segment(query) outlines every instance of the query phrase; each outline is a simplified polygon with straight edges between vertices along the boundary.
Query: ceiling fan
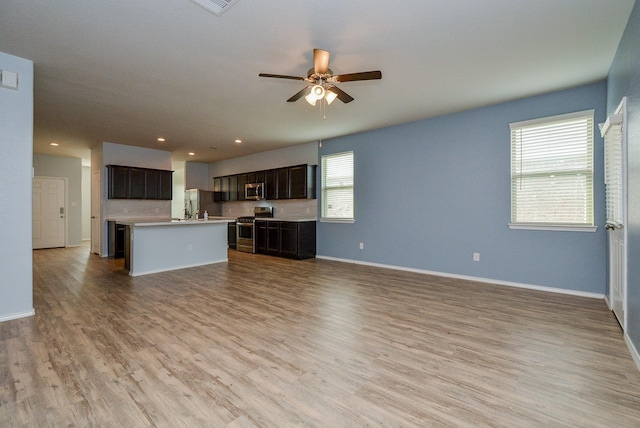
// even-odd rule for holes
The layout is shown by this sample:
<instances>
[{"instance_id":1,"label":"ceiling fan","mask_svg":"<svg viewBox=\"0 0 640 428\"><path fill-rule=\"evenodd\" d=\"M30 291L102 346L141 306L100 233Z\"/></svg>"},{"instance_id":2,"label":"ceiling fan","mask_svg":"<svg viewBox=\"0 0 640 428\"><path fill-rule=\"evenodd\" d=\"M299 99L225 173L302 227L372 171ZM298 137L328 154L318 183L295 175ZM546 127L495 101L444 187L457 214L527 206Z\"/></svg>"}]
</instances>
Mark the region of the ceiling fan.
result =
<instances>
[{"instance_id":1,"label":"ceiling fan","mask_svg":"<svg viewBox=\"0 0 640 428\"><path fill-rule=\"evenodd\" d=\"M330 54L328 51L320 49L314 49L314 53L313 68L309 69L307 73L307 77L303 77L264 73L260 73L258 77L265 77L298 80L309 82L310 84L289 98L286 102L294 102L304 96L308 103L315 106L316 102L323 99L329 104L337 98L347 104L355 99L337 87L334 83L381 79L382 76L380 70L337 75L333 75L333 71L328 67Z\"/></svg>"}]
</instances>

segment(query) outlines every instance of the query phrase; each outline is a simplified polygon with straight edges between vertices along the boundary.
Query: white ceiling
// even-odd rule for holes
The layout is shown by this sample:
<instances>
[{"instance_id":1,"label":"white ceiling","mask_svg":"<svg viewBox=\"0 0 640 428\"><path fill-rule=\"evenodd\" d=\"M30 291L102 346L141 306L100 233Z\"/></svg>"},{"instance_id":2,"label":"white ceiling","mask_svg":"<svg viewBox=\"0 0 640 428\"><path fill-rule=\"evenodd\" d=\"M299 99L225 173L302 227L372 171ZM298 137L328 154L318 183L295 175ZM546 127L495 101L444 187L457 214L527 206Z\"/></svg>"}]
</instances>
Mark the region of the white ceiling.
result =
<instances>
[{"instance_id":1,"label":"white ceiling","mask_svg":"<svg viewBox=\"0 0 640 428\"><path fill-rule=\"evenodd\" d=\"M219 17L188 0L1 0L0 5L0 51L35 61L34 152L89 158L90 148L101 141L170 150L175 160L215 161L445 114L605 79L635 0L406 0L402 2L375 0L292 0L262 1L240 0ZM336 75L381 69L382 80L343 83L338 86L356 99L350 103L333 102L322 116L321 107L311 107L302 99L292 104L284 101L305 86L305 81L258 78L258 72L304 76L312 65L313 47L331 51L330 66ZM158 136L166 137L167 143L156 143Z\"/></svg>"}]
</instances>

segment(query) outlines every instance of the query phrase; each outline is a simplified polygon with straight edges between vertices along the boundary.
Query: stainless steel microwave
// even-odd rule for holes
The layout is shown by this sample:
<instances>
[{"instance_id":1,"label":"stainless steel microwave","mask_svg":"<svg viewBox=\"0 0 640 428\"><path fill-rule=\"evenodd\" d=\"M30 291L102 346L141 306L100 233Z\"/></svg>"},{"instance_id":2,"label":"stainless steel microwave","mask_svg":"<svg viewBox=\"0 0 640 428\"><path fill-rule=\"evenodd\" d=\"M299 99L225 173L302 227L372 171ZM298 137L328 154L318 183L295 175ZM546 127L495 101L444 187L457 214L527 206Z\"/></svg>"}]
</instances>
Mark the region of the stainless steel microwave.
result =
<instances>
[{"instance_id":1,"label":"stainless steel microwave","mask_svg":"<svg viewBox=\"0 0 640 428\"><path fill-rule=\"evenodd\" d=\"M264 199L264 183L249 183L245 185L245 200L259 200Z\"/></svg>"}]
</instances>

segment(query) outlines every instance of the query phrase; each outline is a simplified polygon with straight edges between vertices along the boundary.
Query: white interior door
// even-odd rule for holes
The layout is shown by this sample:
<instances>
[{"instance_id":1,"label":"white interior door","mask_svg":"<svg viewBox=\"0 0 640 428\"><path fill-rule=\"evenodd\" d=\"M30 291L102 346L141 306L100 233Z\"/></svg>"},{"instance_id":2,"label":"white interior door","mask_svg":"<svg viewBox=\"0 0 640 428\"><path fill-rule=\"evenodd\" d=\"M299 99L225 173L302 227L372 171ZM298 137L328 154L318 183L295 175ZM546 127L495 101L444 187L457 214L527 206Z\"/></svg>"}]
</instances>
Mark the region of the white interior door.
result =
<instances>
[{"instance_id":1,"label":"white interior door","mask_svg":"<svg viewBox=\"0 0 640 428\"><path fill-rule=\"evenodd\" d=\"M32 203L32 244L34 249L64 247L66 242L65 225L66 208L65 205L65 179L51 178L35 177L33 180Z\"/></svg>"},{"instance_id":2,"label":"white interior door","mask_svg":"<svg viewBox=\"0 0 640 428\"><path fill-rule=\"evenodd\" d=\"M626 324L625 311L626 313L627 278L626 274L627 268L626 224L627 202L626 143L626 99L623 99L613 115L608 118L601 130L605 140L605 183L607 218L609 266L609 304L624 331Z\"/></svg>"},{"instance_id":3,"label":"white interior door","mask_svg":"<svg viewBox=\"0 0 640 428\"><path fill-rule=\"evenodd\" d=\"M626 288L625 250L624 228L617 228L609 230L609 295L611 307L619 322L624 331L625 327Z\"/></svg>"},{"instance_id":4,"label":"white interior door","mask_svg":"<svg viewBox=\"0 0 640 428\"><path fill-rule=\"evenodd\" d=\"M91 190L91 252L100 255L101 251L100 207L101 195L100 188L100 171L95 171L92 173Z\"/></svg>"}]
</instances>

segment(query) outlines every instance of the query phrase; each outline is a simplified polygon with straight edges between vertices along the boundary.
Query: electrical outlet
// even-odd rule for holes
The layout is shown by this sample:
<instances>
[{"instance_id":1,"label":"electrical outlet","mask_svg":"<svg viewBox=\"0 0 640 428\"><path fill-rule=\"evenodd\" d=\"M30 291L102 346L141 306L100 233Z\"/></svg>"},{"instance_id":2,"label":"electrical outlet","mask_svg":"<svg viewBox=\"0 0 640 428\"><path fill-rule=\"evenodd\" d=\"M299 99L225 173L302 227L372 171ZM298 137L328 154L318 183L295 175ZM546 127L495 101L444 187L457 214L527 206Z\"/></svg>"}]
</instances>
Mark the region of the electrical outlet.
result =
<instances>
[{"instance_id":1,"label":"electrical outlet","mask_svg":"<svg viewBox=\"0 0 640 428\"><path fill-rule=\"evenodd\" d=\"M128 213L128 209L127 208L123 208L123 212L126 213Z\"/></svg>"},{"instance_id":2,"label":"electrical outlet","mask_svg":"<svg viewBox=\"0 0 640 428\"><path fill-rule=\"evenodd\" d=\"M188 251L192 251L192 244L188 244Z\"/></svg>"},{"instance_id":3,"label":"electrical outlet","mask_svg":"<svg viewBox=\"0 0 640 428\"><path fill-rule=\"evenodd\" d=\"M158 214L159 212L159 208L155 208L155 213Z\"/></svg>"},{"instance_id":4,"label":"electrical outlet","mask_svg":"<svg viewBox=\"0 0 640 428\"><path fill-rule=\"evenodd\" d=\"M473 261L475 262L479 262L480 260L480 253L476 252L474 252L473 255Z\"/></svg>"},{"instance_id":5,"label":"electrical outlet","mask_svg":"<svg viewBox=\"0 0 640 428\"><path fill-rule=\"evenodd\" d=\"M364 243L362 242L360 242L359 247L360 250L363 250L364 248Z\"/></svg>"}]
</instances>

